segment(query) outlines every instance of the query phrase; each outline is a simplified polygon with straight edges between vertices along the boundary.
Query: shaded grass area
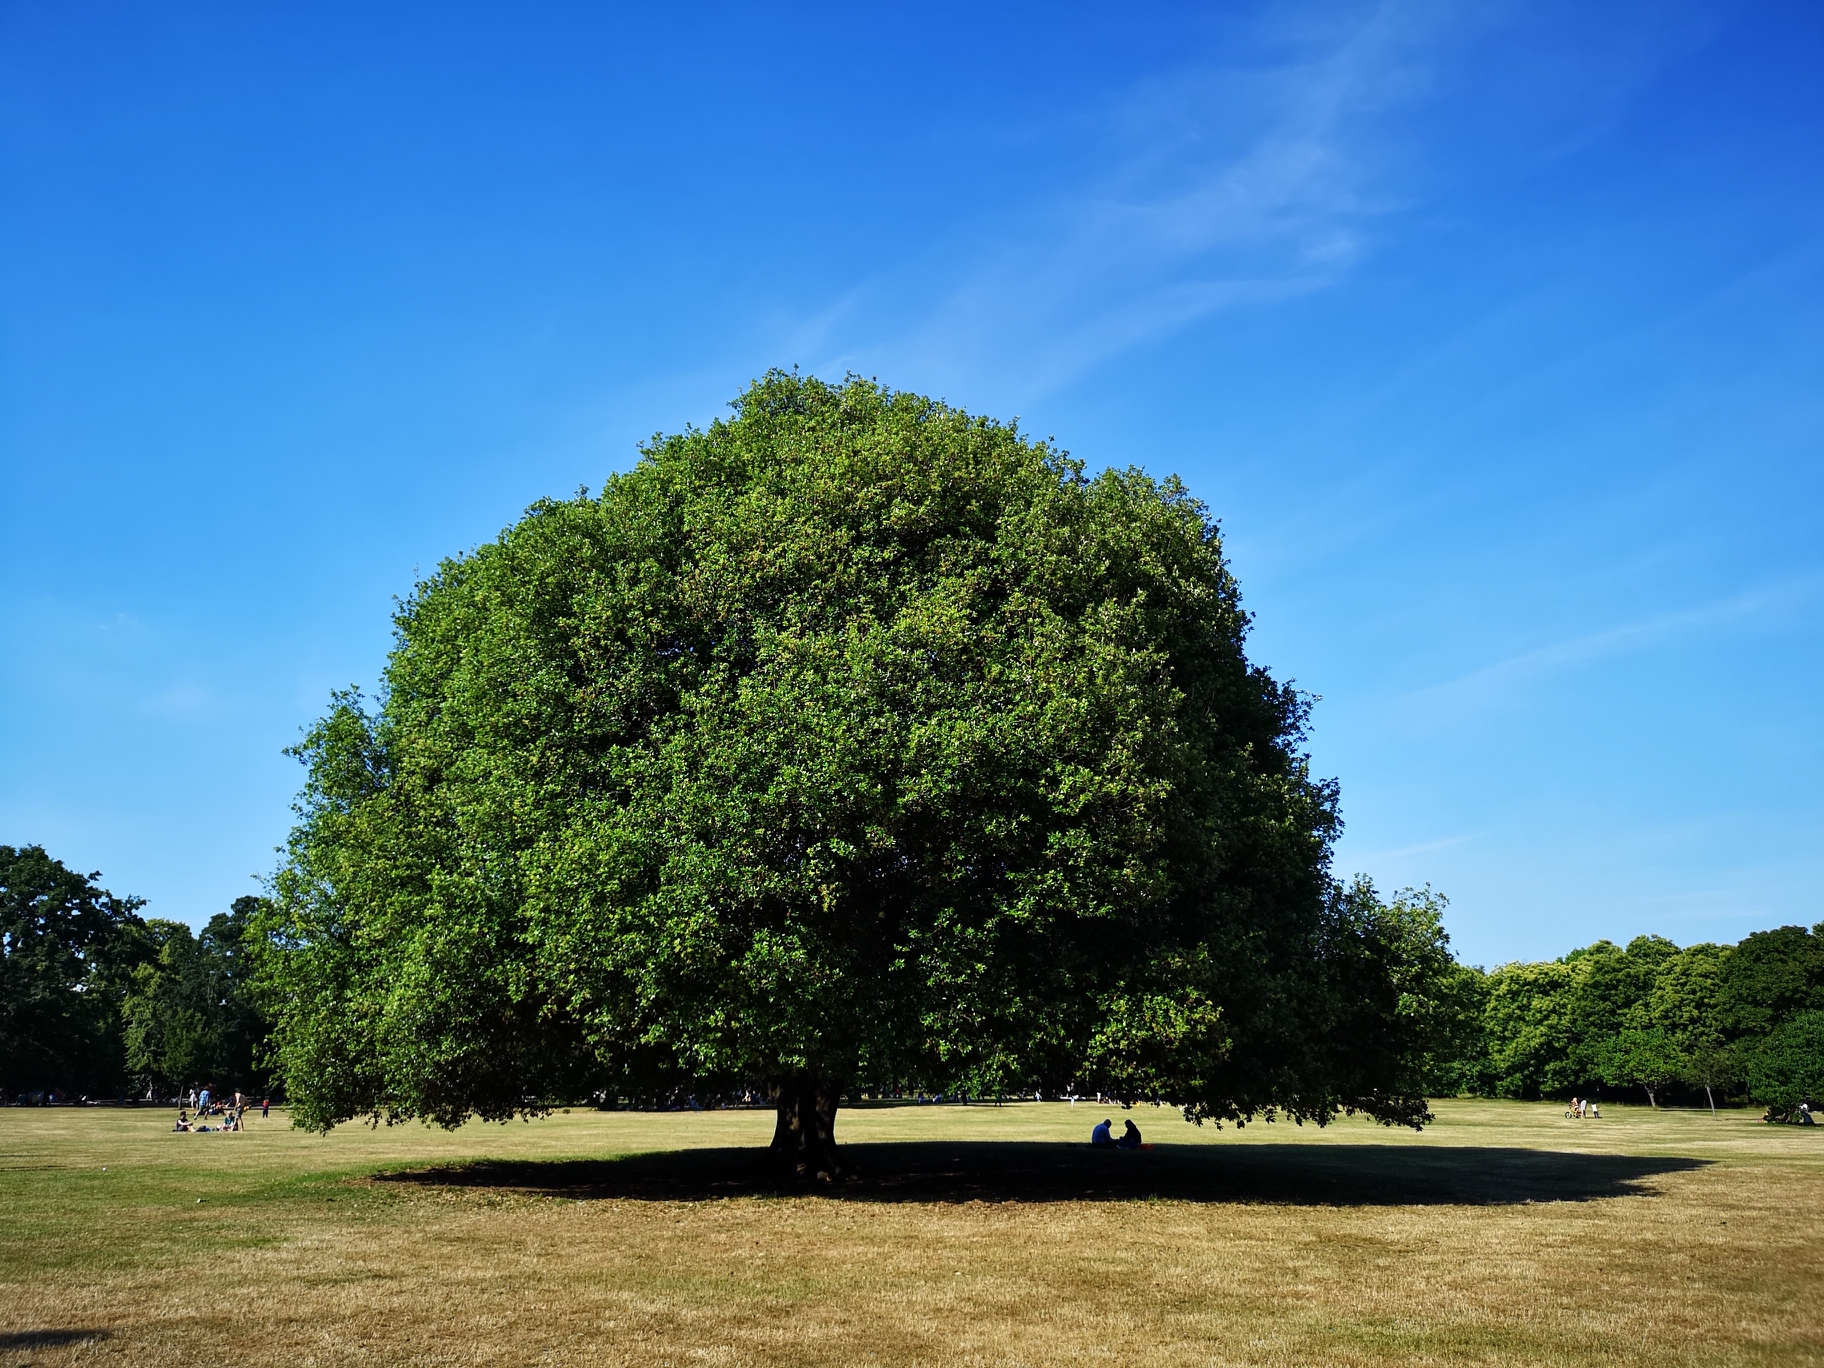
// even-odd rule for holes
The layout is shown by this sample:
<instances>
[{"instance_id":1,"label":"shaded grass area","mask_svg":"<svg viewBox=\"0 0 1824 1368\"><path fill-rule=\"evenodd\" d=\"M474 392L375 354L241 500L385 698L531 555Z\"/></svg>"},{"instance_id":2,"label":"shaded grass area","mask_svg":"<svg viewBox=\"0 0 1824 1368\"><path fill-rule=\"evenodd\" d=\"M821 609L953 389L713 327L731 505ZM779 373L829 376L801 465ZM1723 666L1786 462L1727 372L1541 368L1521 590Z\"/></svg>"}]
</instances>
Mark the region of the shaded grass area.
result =
<instances>
[{"instance_id":1,"label":"shaded grass area","mask_svg":"<svg viewBox=\"0 0 1824 1368\"><path fill-rule=\"evenodd\" d=\"M61 1348L109 1339L109 1331L98 1329L43 1329L0 1333L0 1350L24 1350Z\"/></svg>"},{"instance_id":2,"label":"shaded grass area","mask_svg":"<svg viewBox=\"0 0 1824 1368\"><path fill-rule=\"evenodd\" d=\"M1348 1121L1329 1128L1196 1129L1149 1107L1137 1111L1154 1151L1103 1155L1081 1143L1100 1112L1058 1105L855 1109L838 1126L860 1181L813 1191L777 1187L752 1162L772 1129L765 1113L565 1114L532 1124L297 1133L275 1119L240 1136L171 1135L161 1112L0 1109L0 1364L931 1364L1795 1364L1824 1362L1824 1244L1811 1229L1824 1192L1824 1149L1817 1132L1617 1106L1600 1124L1566 1122L1560 1107L1451 1101L1421 1136Z\"/></svg>"},{"instance_id":3,"label":"shaded grass area","mask_svg":"<svg viewBox=\"0 0 1824 1368\"><path fill-rule=\"evenodd\" d=\"M810 1190L831 1200L956 1203L972 1201L1038 1203L1163 1201L1338 1206L1479 1205L1591 1200L1655 1194L1647 1179L1702 1167L1709 1160L1675 1156L1644 1156L1478 1146L1422 1148L1389 1144L1287 1145L1283 1144L1163 1145L1146 1152L1106 1152L1062 1142L952 1141L848 1145L843 1155L858 1177ZM376 1182L537 1193L584 1200L700 1201L799 1193L750 1149L721 1148L662 1152L603 1160L489 1161L376 1174Z\"/></svg>"}]
</instances>

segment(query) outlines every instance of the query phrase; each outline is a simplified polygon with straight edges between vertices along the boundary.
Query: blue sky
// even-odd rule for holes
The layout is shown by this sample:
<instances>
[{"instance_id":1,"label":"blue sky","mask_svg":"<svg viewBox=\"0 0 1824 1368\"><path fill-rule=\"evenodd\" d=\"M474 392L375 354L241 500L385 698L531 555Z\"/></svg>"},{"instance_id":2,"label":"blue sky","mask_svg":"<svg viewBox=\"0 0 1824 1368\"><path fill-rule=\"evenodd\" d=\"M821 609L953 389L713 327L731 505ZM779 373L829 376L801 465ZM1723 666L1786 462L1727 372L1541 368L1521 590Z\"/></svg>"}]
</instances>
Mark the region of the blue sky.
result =
<instances>
[{"instance_id":1,"label":"blue sky","mask_svg":"<svg viewBox=\"0 0 1824 1368\"><path fill-rule=\"evenodd\" d=\"M1655 930L1683 943L1824 916L1824 79L1824 13L1811 3L762 7L654 15L666 7L3 5L0 33L0 843L38 842L162 915L200 922L271 869L300 773L281 753L337 686L378 679L394 600L439 559L491 538L534 498L600 484L648 433L704 422L769 365L866 374L1049 434L1086 461L1180 473L1223 521L1262 662L1316 694L1314 765L1341 781L1346 827L1338 868L1446 892L1458 951L1484 964Z\"/></svg>"}]
</instances>

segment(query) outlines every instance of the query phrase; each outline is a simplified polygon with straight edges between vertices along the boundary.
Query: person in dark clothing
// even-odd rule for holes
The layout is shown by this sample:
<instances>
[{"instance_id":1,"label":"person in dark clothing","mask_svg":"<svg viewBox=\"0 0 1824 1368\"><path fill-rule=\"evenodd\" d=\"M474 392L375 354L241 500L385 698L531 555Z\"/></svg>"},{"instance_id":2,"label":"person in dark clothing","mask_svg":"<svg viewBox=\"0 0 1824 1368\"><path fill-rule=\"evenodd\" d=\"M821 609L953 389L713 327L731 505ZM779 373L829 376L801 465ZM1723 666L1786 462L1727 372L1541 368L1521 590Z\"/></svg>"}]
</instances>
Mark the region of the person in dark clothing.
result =
<instances>
[{"instance_id":1,"label":"person in dark clothing","mask_svg":"<svg viewBox=\"0 0 1824 1368\"><path fill-rule=\"evenodd\" d=\"M1115 1142L1111 1134L1112 1120L1105 1119L1092 1129L1091 1146L1102 1147L1114 1146Z\"/></svg>"},{"instance_id":2,"label":"person in dark clothing","mask_svg":"<svg viewBox=\"0 0 1824 1368\"><path fill-rule=\"evenodd\" d=\"M1132 1150L1141 1148L1142 1136L1140 1131L1131 1119L1125 1121L1124 1135L1114 1142L1117 1148Z\"/></svg>"}]
</instances>

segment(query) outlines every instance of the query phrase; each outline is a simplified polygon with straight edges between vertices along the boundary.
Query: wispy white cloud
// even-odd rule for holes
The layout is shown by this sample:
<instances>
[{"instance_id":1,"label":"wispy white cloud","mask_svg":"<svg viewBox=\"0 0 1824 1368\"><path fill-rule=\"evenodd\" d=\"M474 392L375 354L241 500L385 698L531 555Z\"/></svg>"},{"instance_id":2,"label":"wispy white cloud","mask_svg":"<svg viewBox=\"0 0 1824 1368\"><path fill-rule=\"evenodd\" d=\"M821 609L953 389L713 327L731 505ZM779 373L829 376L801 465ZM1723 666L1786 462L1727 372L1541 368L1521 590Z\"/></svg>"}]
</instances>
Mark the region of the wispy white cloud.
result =
<instances>
[{"instance_id":1,"label":"wispy white cloud","mask_svg":"<svg viewBox=\"0 0 1824 1368\"><path fill-rule=\"evenodd\" d=\"M1523 651L1440 682L1412 690L1401 696L1403 702L1437 704L1447 700L1465 702L1500 692L1553 671L1636 650L1644 650L1695 633L1753 617L1787 611L1812 601L1824 588L1824 574L1794 577L1692 608L1652 615L1635 621L1569 636Z\"/></svg>"},{"instance_id":2,"label":"wispy white cloud","mask_svg":"<svg viewBox=\"0 0 1824 1368\"><path fill-rule=\"evenodd\" d=\"M1478 839L1477 834L1464 834L1385 850L1354 852L1351 857L1358 860L1395 860L1439 851L1459 846Z\"/></svg>"},{"instance_id":3,"label":"wispy white cloud","mask_svg":"<svg viewBox=\"0 0 1824 1368\"><path fill-rule=\"evenodd\" d=\"M1380 145L1386 116L1424 94L1437 45L1457 21L1447 11L1418 3L1386 3L1315 23L1308 9L1277 18L1275 30L1252 35L1253 60L1192 60L1171 74L1136 87L1073 131L1090 150L1080 180L1020 216L964 228L918 262L869 281L787 332L813 368L912 375L936 388L987 374L1016 399L1045 393L1118 353L1158 340L1221 311L1293 299L1336 283L1369 249L1372 223L1401 204Z\"/></svg>"}]
</instances>

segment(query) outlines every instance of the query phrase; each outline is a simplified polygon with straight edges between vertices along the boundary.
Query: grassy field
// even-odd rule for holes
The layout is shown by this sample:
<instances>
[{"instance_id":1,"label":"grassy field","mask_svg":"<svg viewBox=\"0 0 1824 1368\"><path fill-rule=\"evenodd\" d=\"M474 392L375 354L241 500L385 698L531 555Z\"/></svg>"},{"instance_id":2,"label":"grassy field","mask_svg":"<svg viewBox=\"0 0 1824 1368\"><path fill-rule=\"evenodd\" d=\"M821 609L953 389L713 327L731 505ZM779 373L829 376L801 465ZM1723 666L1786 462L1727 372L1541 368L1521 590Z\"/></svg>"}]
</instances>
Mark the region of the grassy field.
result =
<instances>
[{"instance_id":1,"label":"grassy field","mask_svg":"<svg viewBox=\"0 0 1824 1368\"><path fill-rule=\"evenodd\" d=\"M1762 1126L1746 1115L1662 1114L1614 1105L1602 1121L1568 1122L1557 1105L1445 1102L1423 1136L1346 1121L1330 1128L1193 1129L1168 1110L1136 1110L1154 1151L1103 1155L1080 1143L1102 1111L1059 1104L845 1110L837 1130L864 1177L834 1190L785 1194L758 1186L748 1150L771 1134L766 1113L570 1114L508 1127L344 1129L326 1138L291 1132L279 1115L241 1135L173 1135L163 1111L0 1109L0 1364L1055 1364L1707 1364L1824 1362L1824 1131Z\"/></svg>"}]
</instances>

